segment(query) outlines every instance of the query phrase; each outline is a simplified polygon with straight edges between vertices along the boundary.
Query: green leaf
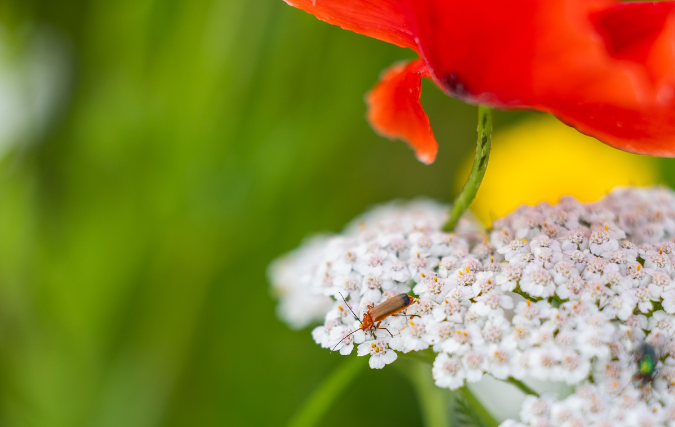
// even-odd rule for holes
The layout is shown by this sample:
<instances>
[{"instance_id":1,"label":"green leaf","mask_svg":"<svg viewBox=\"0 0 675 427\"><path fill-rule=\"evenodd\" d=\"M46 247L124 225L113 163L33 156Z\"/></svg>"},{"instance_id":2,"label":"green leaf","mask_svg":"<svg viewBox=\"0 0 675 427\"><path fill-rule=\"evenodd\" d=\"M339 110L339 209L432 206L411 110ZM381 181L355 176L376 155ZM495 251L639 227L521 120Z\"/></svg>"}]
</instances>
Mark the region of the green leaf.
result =
<instances>
[{"instance_id":1,"label":"green leaf","mask_svg":"<svg viewBox=\"0 0 675 427\"><path fill-rule=\"evenodd\" d=\"M400 369L408 378L415 391L422 415L424 427L450 427L455 425L450 422L449 415L450 407L449 402L451 402L456 392L442 389L436 386L431 374L431 364L427 362L414 357L410 357L401 360L401 362L407 361L406 366L402 363Z\"/></svg>"},{"instance_id":2,"label":"green leaf","mask_svg":"<svg viewBox=\"0 0 675 427\"><path fill-rule=\"evenodd\" d=\"M476 398L466 385L453 394L452 409L452 421L451 425L461 427L496 427L498 424L481 403Z\"/></svg>"},{"instance_id":3,"label":"green leaf","mask_svg":"<svg viewBox=\"0 0 675 427\"><path fill-rule=\"evenodd\" d=\"M350 357L347 361L338 366L319 386L289 422L288 427L310 427L318 424L337 399L347 387L367 365L367 358Z\"/></svg>"}]
</instances>

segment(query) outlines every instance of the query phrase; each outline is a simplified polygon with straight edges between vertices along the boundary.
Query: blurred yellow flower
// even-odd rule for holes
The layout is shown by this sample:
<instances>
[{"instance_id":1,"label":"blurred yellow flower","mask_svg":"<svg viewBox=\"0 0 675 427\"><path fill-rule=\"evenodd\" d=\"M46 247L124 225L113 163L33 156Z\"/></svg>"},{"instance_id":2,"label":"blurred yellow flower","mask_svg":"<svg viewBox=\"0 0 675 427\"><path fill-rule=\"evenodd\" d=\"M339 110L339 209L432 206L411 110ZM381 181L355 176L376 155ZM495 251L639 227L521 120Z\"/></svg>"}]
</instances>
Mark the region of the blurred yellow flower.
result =
<instances>
[{"instance_id":1,"label":"blurred yellow flower","mask_svg":"<svg viewBox=\"0 0 675 427\"><path fill-rule=\"evenodd\" d=\"M534 205L542 201L556 203L562 195L571 195L583 202L595 201L617 185L634 185L639 186L656 184L658 180L657 165L652 158L625 152L612 148L567 126L550 116L546 116L528 120L506 129L494 131L493 146L487 171L477 196L470 208L485 225L490 225L493 219L503 216L522 204ZM456 190L461 190L470 171L473 159L473 153L463 164L457 177Z\"/></svg>"}]
</instances>

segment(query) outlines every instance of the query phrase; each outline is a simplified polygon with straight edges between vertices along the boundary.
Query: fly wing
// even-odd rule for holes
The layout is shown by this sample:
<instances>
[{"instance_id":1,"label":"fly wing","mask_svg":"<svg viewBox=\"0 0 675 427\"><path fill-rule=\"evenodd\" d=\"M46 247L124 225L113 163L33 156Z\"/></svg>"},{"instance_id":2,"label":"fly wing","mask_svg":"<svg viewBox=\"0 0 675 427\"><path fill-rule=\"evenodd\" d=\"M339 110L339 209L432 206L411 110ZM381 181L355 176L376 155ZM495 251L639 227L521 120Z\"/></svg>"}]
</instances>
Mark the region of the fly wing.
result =
<instances>
[{"instance_id":1,"label":"fly wing","mask_svg":"<svg viewBox=\"0 0 675 427\"><path fill-rule=\"evenodd\" d=\"M406 294L400 294L386 300L382 303L370 310L370 314L374 322L382 320L391 315L403 310L409 306L414 302L414 299Z\"/></svg>"}]
</instances>

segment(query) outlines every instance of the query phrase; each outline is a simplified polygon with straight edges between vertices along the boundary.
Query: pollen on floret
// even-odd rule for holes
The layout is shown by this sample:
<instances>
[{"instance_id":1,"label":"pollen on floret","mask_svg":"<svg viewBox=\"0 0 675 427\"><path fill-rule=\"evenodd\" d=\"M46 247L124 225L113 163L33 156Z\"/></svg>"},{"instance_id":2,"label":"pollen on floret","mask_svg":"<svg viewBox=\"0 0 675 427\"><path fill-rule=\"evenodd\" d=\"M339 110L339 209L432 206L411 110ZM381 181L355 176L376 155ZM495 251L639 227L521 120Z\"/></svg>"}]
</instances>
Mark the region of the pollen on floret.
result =
<instances>
[{"instance_id":1,"label":"pollen on floret","mask_svg":"<svg viewBox=\"0 0 675 427\"><path fill-rule=\"evenodd\" d=\"M451 375L456 375L459 371L460 367L459 363L453 360L447 360L443 365L443 369L449 373Z\"/></svg>"}]
</instances>

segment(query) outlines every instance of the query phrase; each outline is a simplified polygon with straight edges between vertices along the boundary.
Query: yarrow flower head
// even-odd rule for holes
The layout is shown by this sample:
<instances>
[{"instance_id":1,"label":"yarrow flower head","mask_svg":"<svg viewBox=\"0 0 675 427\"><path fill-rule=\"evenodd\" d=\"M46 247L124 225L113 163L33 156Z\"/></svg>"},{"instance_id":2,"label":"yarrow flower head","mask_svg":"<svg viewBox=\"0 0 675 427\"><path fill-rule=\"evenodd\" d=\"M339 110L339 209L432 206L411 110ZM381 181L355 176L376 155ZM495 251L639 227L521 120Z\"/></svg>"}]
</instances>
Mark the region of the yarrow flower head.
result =
<instances>
[{"instance_id":1,"label":"yarrow flower head","mask_svg":"<svg viewBox=\"0 0 675 427\"><path fill-rule=\"evenodd\" d=\"M523 404L520 422L509 420L502 425L675 425L675 267L675 192L657 188L617 188L597 203L583 204L569 197L554 205L522 206L510 215L495 221L491 230L483 230L478 223L464 217L454 233L442 232L447 207L427 201L379 206L353 221L341 235L318 237L273 263L268 274L279 299L278 315L292 327L300 329L320 319L323 323L311 332L316 343L346 355L356 348L358 356L369 356L370 367L379 369L397 360L397 354L424 350L438 353L431 369L437 386L454 389L479 380L486 374L498 379L525 378L565 382L575 388L574 393L561 401L552 396L528 397ZM371 328L363 327L364 314L402 293L409 303ZM644 348L650 349L649 363L645 365Z\"/></svg>"}]
</instances>

